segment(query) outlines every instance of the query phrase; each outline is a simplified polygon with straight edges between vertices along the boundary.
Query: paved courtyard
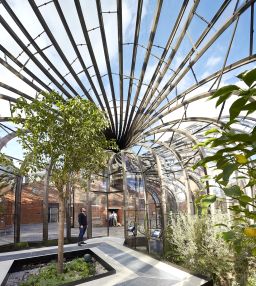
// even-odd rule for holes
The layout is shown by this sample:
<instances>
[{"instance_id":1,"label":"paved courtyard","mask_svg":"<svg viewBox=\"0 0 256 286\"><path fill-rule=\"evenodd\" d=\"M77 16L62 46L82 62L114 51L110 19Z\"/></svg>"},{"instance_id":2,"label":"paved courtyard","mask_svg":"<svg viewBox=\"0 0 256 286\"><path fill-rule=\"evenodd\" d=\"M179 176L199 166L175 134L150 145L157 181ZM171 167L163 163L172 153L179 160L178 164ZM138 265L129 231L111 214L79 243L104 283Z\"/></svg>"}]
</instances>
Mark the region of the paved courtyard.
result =
<instances>
[{"instance_id":1,"label":"paved courtyard","mask_svg":"<svg viewBox=\"0 0 256 286\"><path fill-rule=\"evenodd\" d=\"M93 286L103 285L106 286L156 286L195 286L204 285L210 286L214 284L191 274L178 268L174 265L164 263L149 256L131 249L123 246L123 238L113 237L106 237L102 238L95 238L87 240L87 244L82 247L90 249L109 264L116 270L116 273L109 276L92 281L80 284L80 285ZM3 281L13 260L21 258L46 255L49 254L56 253L57 249L56 247L49 247L47 248L33 249L13 252L9 253L0 253L0 284ZM65 245L65 251L71 251L81 249L77 244L73 244L69 245Z\"/></svg>"}]
</instances>

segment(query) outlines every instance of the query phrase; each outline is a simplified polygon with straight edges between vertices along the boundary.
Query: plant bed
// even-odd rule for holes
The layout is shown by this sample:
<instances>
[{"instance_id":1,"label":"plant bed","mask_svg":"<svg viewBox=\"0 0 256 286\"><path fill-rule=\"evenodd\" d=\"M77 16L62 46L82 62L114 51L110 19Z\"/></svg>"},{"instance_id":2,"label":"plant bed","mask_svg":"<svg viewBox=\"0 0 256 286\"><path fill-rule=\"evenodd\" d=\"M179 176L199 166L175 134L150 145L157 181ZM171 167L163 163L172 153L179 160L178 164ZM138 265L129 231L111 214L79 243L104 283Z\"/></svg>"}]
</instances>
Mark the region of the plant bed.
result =
<instances>
[{"instance_id":1,"label":"plant bed","mask_svg":"<svg viewBox=\"0 0 256 286\"><path fill-rule=\"evenodd\" d=\"M58 244L58 239L50 239L52 240L42 241L32 241L15 243L11 243L3 245L0 245L0 253L15 251L23 249L37 248L44 247L53 246L57 246ZM77 242L77 237L73 237L70 239L65 239L64 242L65 245L75 243Z\"/></svg>"},{"instance_id":2,"label":"plant bed","mask_svg":"<svg viewBox=\"0 0 256 286\"><path fill-rule=\"evenodd\" d=\"M64 253L64 257L66 265L63 277L58 277L58 279L54 280L56 265L57 254L33 257L22 259L14 260L1 286L30 285L61 285L65 286L78 285L85 282L101 278L116 273L115 269L108 264L101 258L88 248L83 250L73 251ZM48 282L44 281L42 284L37 281L37 278L28 278L32 275L38 275L40 271L43 278L43 280L50 278ZM68 267L70 270L70 276L68 273ZM88 257L90 261L88 263ZM87 257L87 262L85 261ZM27 282L30 281L30 284Z\"/></svg>"}]
</instances>

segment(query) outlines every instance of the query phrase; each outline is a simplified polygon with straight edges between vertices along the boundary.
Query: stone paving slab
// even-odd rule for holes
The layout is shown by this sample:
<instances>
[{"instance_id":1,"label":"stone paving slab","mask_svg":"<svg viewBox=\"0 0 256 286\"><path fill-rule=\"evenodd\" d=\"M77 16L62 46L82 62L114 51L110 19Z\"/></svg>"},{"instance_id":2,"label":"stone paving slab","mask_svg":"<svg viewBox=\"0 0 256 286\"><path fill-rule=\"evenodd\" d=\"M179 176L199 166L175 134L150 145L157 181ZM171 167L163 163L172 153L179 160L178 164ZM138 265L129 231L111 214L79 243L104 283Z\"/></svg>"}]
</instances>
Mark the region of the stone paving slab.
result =
<instances>
[{"instance_id":1,"label":"stone paving slab","mask_svg":"<svg viewBox=\"0 0 256 286\"><path fill-rule=\"evenodd\" d=\"M125 266L138 275L148 276L162 278L170 279L170 273L164 270L161 270L154 267L154 265L145 262L130 254L126 252L124 252L120 254L120 250L108 244L101 244L97 247L105 253L112 257L121 264ZM172 283L181 281L179 280L178 280L174 277L171 281Z\"/></svg>"},{"instance_id":2,"label":"stone paving slab","mask_svg":"<svg viewBox=\"0 0 256 286\"><path fill-rule=\"evenodd\" d=\"M6 260L8 261L0 262L0 285L1 285L8 272L8 271L12 265L13 261L14 260L8 260L10 261Z\"/></svg>"}]
</instances>

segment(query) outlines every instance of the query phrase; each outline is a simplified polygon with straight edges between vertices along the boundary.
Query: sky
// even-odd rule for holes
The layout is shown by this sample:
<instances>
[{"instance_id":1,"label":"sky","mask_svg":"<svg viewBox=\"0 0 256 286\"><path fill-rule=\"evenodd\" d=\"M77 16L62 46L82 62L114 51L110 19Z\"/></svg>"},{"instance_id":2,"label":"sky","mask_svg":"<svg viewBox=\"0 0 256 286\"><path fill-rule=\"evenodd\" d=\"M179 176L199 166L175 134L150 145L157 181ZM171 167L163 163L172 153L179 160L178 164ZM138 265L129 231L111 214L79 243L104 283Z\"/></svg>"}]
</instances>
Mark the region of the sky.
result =
<instances>
[{"instance_id":1,"label":"sky","mask_svg":"<svg viewBox=\"0 0 256 286\"><path fill-rule=\"evenodd\" d=\"M240 17L236 27L234 22L206 51L193 66L193 71L189 70L162 102L158 108L163 107L168 102L194 85L222 68L226 57L225 67L249 55L250 28L250 8L244 13ZM211 1L201 0L197 8L196 12L180 45L179 38L194 1L190 0L186 9L182 20L165 59L167 61L172 52L177 49L170 66L156 90L161 90L167 83L196 42L206 27L223 2L219 0ZM72 86L77 94L85 98L83 90L68 71L60 56L53 46L32 10L27 0L6 0L40 48L44 49L44 53ZM183 1L164 0L163 3L151 53L144 77L137 105L138 107L145 92L160 58L179 13ZM101 0L104 24L110 60L118 109L117 113L120 114L119 105L119 81L117 16L115 12L117 9L115 0ZM59 46L63 48L64 54L76 73L82 72L82 67L78 60L65 32L53 3L45 0L37 0L36 3ZM81 4L87 28L95 55L100 74L105 75L107 71L96 8L96 0L87 0ZM137 0L122 0L123 38L123 56L124 76L130 76L131 61L133 45L129 44L133 42L137 9ZM143 5L141 25L134 77L139 80L154 17L155 10L158 0L144 0ZM68 26L72 30L75 41L87 67L93 64L86 47L83 34L73 1L59 0L60 5L66 18ZM22 50L0 23L0 44L53 89L60 90L51 81ZM23 92L32 97L36 96L37 92L0 64L0 81ZM58 76L38 54L8 14L0 2L0 14L28 48L51 74L61 82ZM191 60L195 59L207 43L218 31L234 12L236 1L232 1L212 29L192 55ZM187 116L218 116L219 109L215 109L214 103L204 100L188 105ZM254 68L255 63L234 70L222 77L219 87L228 84L241 84L235 76L244 70ZM7 154L19 158L23 158L22 149L14 138L1 150ZM213 84L212 80L190 92L187 97L191 98L209 90ZM184 114L184 107L167 114L163 119L164 123L179 118ZM9 102L0 98L0 118L10 116ZM113 114L113 104L108 76L103 76L102 79L109 101ZM97 101L89 83L84 73L80 73L79 77L92 97ZM8 58L7 62L31 81L31 77ZM0 93L15 98L20 96L1 87ZM124 97L127 98L129 80L124 80ZM0 138L6 135L8 130L4 126L0 127ZM101 94L100 87L96 77L92 77L96 89ZM8 127L15 128L10 122L5 121L1 123ZM89 75L93 76L95 72L94 68L88 68ZM135 84L132 91L132 101L135 97L136 91ZM187 67L188 63L178 72L178 77ZM5 54L0 50L0 58L6 60ZM234 30L235 32L231 48L229 46ZM230 105L228 102L225 108L226 114ZM163 64L160 71L163 72L165 64ZM245 1L240 1L238 5L242 5ZM66 90L71 93L70 89L65 86ZM41 85L37 84L40 88L44 89ZM214 88L218 87L216 82ZM126 100L123 105L126 107Z\"/></svg>"}]
</instances>

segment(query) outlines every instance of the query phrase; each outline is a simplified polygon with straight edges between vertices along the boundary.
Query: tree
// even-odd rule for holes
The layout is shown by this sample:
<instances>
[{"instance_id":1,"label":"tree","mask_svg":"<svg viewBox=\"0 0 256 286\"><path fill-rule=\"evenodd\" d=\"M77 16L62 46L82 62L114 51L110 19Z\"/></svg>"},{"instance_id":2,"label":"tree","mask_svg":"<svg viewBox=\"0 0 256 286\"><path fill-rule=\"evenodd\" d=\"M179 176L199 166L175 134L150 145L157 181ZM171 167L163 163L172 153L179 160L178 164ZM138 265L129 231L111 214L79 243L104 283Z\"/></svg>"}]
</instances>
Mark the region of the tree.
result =
<instances>
[{"instance_id":1,"label":"tree","mask_svg":"<svg viewBox=\"0 0 256 286\"><path fill-rule=\"evenodd\" d=\"M114 143L106 139L104 132L109 126L104 113L97 108L95 104L79 97L65 100L56 92L53 91L49 93L42 92L38 98L30 103L21 97L12 108L13 120L19 126L17 133L25 153L26 163L23 168L25 172L36 172L44 170L51 164L51 180L58 191L59 201L58 251L58 261L57 265L58 273L63 273L64 220L65 212L65 203L68 196L68 188L65 187L71 179L71 175L79 173L82 170L83 175L88 178L90 174L95 173L104 167L108 157L106 150L110 148L114 147Z\"/></svg>"},{"instance_id":2,"label":"tree","mask_svg":"<svg viewBox=\"0 0 256 286\"><path fill-rule=\"evenodd\" d=\"M247 281L248 259L254 255L253 259L255 263L256 249L256 225L254 224L256 219L256 198L255 194L256 176L255 164L256 160L256 126L252 127L247 133L232 129L232 125L239 124L238 116L242 114L245 120L251 114L255 115L256 109L255 94L256 96L256 68L250 71L242 73L236 77L242 80L248 89L243 89L235 85L229 85L221 88L214 93L212 97L217 99L216 107L230 98L236 98L230 107L228 122L220 129L212 129L206 132L206 136L210 135L213 138L208 138L205 142L197 144L214 150L216 148L215 154L205 157L196 164L194 168L201 166L207 167L208 163L214 164L217 175L213 176L213 179L219 188L223 190L226 196L232 198L236 204L228 208L233 211L234 217L232 227L222 234L224 239L232 245L239 259L236 259L235 265L239 270L237 280L240 285L246 285ZM205 195L200 198L200 205L204 200L208 200L209 204L205 206L207 207L216 200L216 196ZM242 180L246 183L242 186L238 180ZM237 181L233 180L237 177Z\"/></svg>"},{"instance_id":3,"label":"tree","mask_svg":"<svg viewBox=\"0 0 256 286\"><path fill-rule=\"evenodd\" d=\"M13 188L15 183L15 179L16 175L15 174L17 170L17 169L13 164L12 160L7 157L7 156L0 152L0 166L3 166L4 168L2 171L0 168L0 197Z\"/></svg>"}]
</instances>

